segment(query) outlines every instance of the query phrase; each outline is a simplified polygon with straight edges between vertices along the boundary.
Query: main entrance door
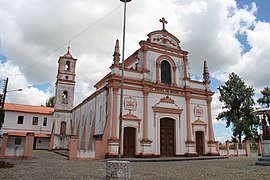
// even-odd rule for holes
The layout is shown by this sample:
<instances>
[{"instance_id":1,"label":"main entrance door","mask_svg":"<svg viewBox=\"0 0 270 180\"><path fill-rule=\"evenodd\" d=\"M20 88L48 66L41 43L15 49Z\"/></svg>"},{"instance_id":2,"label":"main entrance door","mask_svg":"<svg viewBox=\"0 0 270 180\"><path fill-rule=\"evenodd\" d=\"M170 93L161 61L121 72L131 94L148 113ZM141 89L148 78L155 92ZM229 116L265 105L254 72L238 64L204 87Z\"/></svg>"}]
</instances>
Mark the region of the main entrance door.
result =
<instances>
[{"instance_id":1,"label":"main entrance door","mask_svg":"<svg viewBox=\"0 0 270 180\"><path fill-rule=\"evenodd\" d=\"M162 157L170 157L174 156L175 152L175 131L174 133L175 127L175 122L173 119L167 118L162 118L160 121L160 153Z\"/></svg>"},{"instance_id":2,"label":"main entrance door","mask_svg":"<svg viewBox=\"0 0 270 180\"><path fill-rule=\"evenodd\" d=\"M134 157L135 155L135 135L136 129L131 127L127 127L125 128L124 129L124 156L127 157Z\"/></svg>"},{"instance_id":3,"label":"main entrance door","mask_svg":"<svg viewBox=\"0 0 270 180\"><path fill-rule=\"evenodd\" d=\"M204 133L201 131L196 131L196 151L200 157L201 155L202 157L204 150L204 139L203 141Z\"/></svg>"}]
</instances>

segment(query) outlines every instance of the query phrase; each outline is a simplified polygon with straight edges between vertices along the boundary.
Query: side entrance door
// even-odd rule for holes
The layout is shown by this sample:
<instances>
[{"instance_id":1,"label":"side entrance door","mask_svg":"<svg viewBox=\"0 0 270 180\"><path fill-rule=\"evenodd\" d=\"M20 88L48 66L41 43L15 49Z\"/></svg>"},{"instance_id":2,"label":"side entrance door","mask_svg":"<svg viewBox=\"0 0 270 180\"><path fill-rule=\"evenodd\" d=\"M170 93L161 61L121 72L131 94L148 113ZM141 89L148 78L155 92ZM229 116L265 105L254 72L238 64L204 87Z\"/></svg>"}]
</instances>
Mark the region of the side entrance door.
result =
<instances>
[{"instance_id":1,"label":"side entrance door","mask_svg":"<svg viewBox=\"0 0 270 180\"><path fill-rule=\"evenodd\" d=\"M135 142L135 137L136 129L131 127L125 127L124 130L124 156L127 157L134 157L135 155L135 147L136 149Z\"/></svg>"},{"instance_id":2,"label":"side entrance door","mask_svg":"<svg viewBox=\"0 0 270 180\"><path fill-rule=\"evenodd\" d=\"M173 119L167 118L162 118L160 121L160 155L163 157L173 157L175 153L175 122Z\"/></svg>"},{"instance_id":3,"label":"side entrance door","mask_svg":"<svg viewBox=\"0 0 270 180\"><path fill-rule=\"evenodd\" d=\"M204 138L204 133L201 131L196 131L196 151L200 157L201 155L202 157L204 150L204 140L203 136Z\"/></svg>"}]
</instances>

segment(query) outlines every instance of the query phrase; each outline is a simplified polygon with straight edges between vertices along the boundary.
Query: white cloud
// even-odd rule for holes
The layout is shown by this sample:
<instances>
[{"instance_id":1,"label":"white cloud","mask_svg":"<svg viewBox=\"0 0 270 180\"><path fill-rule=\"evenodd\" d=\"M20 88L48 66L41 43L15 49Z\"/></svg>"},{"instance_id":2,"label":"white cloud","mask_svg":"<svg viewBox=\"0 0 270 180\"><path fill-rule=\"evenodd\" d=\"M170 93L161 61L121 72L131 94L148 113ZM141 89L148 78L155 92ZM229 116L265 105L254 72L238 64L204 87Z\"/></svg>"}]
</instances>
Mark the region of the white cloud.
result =
<instances>
[{"instance_id":1,"label":"white cloud","mask_svg":"<svg viewBox=\"0 0 270 180\"><path fill-rule=\"evenodd\" d=\"M220 95L220 93L218 92L216 93L212 96L212 104L211 102L212 108L211 107L212 113L212 120L213 124L221 124L225 126L225 122L221 120L217 121L219 120L216 119L219 113L222 112L222 103L219 102L218 98Z\"/></svg>"},{"instance_id":2,"label":"white cloud","mask_svg":"<svg viewBox=\"0 0 270 180\"><path fill-rule=\"evenodd\" d=\"M256 88L260 89L263 87L269 86L269 81L268 77L270 76L270 71L266 70L268 69L266 68L270 66L270 54L269 50L270 46L270 24L265 22L259 22L255 25L254 29L249 29L247 32L247 39L251 47L250 51L249 51L244 54L243 55L241 59L236 65L231 67L230 69L240 75L248 84L253 86Z\"/></svg>"},{"instance_id":3,"label":"white cloud","mask_svg":"<svg viewBox=\"0 0 270 180\"><path fill-rule=\"evenodd\" d=\"M59 56L64 54L68 45L61 46L71 39L71 53L78 58L77 69L77 80L89 82L93 86L96 81L107 73L112 62L112 57L115 40L119 38L121 45L123 7L121 2L107 0L101 1L95 0L90 3L82 0L76 1L60 1L48 3L44 0L38 1L30 0L26 3L22 1L13 2L3 0L0 7L1 23L0 31L2 44L0 52L4 54L18 66L30 83L54 83L57 69L57 61ZM157 21L164 16L169 21L165 28L181 40L180 46L189 52L190 69L192 74L202 74L203 60L207 60L211 73L218 78L220 74L227 74L233 70L237 73L242 71L231 66L238 66L242 62L242 46L235 36L238 32L247 33L250 44L255 46L253 51L258 52L257 48L262 48L258 43L260 38L262 45L267 38L259 37L255 32L265 30L260 23L256 24L256 18L255 14L258 10L256 4L239 8L234 0L224 1L200 0L201 1L173 0L168 1L156 0L145 1L139 0L128 3L127 15L126 57L139 48L138 41L147 39L147 33L161 28L161 24ZM39 63L28 70L22 71L36 63ZM48 56L60 47L52 56ZM245 54L246 58L251 55Z\"/></svg>"},{"instance_id":4,"label":"white cloud","mask_svg":"<svg viewBox=\"0 0 270 180\"><path fill-rule=\"evenodd\" d=\"M64 0L52 1L38 0L18 1L0 0L0 7L0 54L7 56L8 62L0 64L0 76L3 80L6 76L10 78L9 89L24 88L22 92L8 94L7 101L18 103L35 104L39 105L44 104L47 99L54 94L54 84L56 79L58 57L65 54L70 39L72 55L77 58L76 87L75 96L76 104L89 95L94 90L93 85L110 71L115 40L119 39L122 45L122 33L123 5L120 1L104 0L78 1ZM218 1L208 0L137 0L127 4L126 49L125 56L127 57L139 48L138 41L147 39L147 34L156 30L161 29L160 18L165 17L168 22L166 29L181 41L180 46L189 53L190 71L196 77L201 77L203 66L203 61L207 60L210 72L212 76L223 82L227 80L229 73L235 72L245 81L256 89L261 89L269 84L270 71L266 68L270 66L270 27L269 22L261 22L256 20L256 13L261 10L255 3L239 8L235 0ZM212 109L213 123L217 125L224 122L216 122L215 117L221 110L221 105L218 100L218 93L213 96ZM243 46L236 37L239 33L246 36L251 49L243 54ZM52 85L46 90L39 90L32 85L41 83L48 83Z\"/></svg>"},{"instance_id":5,"label":"white cloud","mask_svg":"<svg viewBox=\"0 0 270 180\"><path fill-rule=\"evenodd\" d=\"M21 72L18 66L16 66L11 62L13 61L8 61L5 63L1 63L0 66L0 77L3 81L4 80L8 77L8 87L7 91L14 91L12 92L7 92L6 102L10 102L20 104L42 105L45 105L46 100L51 96L53 91L52 91L51 87L44 92L44 91L37 89L39 88L34 88L32 84L28 82L25 76ZM22 91L15 91L19 89L22 89Z\"/></svg>"}]
</instances>

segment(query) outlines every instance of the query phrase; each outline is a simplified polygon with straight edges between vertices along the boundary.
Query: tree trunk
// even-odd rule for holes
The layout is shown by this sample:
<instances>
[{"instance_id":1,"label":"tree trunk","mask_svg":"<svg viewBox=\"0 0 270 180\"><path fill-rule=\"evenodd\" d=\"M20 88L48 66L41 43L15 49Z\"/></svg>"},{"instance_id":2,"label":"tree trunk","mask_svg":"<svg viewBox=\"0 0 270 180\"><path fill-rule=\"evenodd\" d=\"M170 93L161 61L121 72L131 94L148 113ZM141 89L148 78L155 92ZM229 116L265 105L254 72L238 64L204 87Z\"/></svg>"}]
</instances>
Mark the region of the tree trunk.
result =
<instances>
[{"instance_id":1,"label":"tree trunk","mask_svg":"<svg viewBox=\"0 0 270 180\"><path fill-rule=\"evenodd\" d=\"M239 133L238 136L239 143L243 142L242 141L241 137L241 133Z\"/></svg>"}]
</instances>

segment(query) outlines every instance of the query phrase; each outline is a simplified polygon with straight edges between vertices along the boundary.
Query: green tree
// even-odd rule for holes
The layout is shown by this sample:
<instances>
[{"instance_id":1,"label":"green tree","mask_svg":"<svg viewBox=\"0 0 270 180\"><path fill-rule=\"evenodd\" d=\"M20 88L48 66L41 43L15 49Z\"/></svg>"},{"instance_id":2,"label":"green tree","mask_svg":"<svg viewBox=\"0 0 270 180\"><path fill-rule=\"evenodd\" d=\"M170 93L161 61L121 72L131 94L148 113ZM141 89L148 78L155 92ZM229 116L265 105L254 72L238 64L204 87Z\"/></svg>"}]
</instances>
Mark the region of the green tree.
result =
<instances>
[{"instance_id":1,"label":"green tree","mask_svg":"<svg viewBox=\"0 0 270 180\"><path fill-rule=\"evenodd\" d=\"M270 89L267 87L265 87L261 92L261 93L263 96L262 98L258 98L257 101L262 107L264 107L269 108L270 106Z\"/></svg>"},{"instance_id":2,"label":"green tree","mask_svg":"<svg viewBox=\"0 0 270 180\"><path fill-rule=\"evenodd\" d=\"M257 129L259 121L254 115L250 115L253 110L253 107L255 103L253 99L254 94L254 90L252 87L248 87L242 79L235 73L230 73L229 78L225 84L218 87L220 94L219 101L225 105L222 107L223 111L218 115L217 120L222 120L226 121L226 128L230 127L231 124L234 138L238 140L238 142L242 142L242 136L245 136L245 139L254 139L258 135Z\"/></svg>"},{"instance_id":3,"label":"green tree","mask_svg":"<svg viewBox=\"0 0 270 180\"><path fill-rule=\"evenodd\" d=\"M47 99L45 106L48 107L54 107L55 101L55 97L50 97L48 101Z\"/></svg>"}]
</instances>

